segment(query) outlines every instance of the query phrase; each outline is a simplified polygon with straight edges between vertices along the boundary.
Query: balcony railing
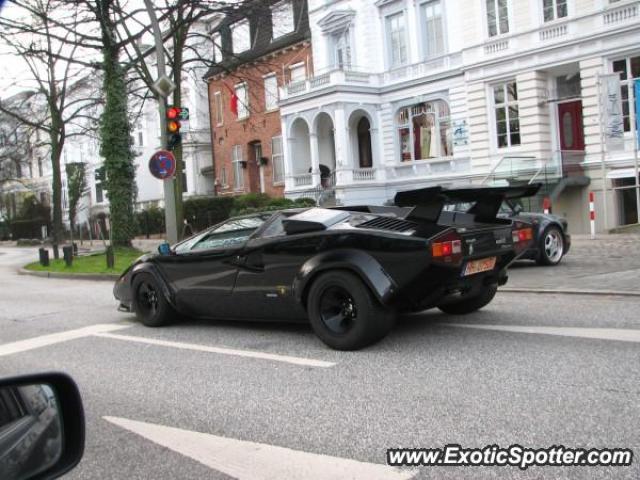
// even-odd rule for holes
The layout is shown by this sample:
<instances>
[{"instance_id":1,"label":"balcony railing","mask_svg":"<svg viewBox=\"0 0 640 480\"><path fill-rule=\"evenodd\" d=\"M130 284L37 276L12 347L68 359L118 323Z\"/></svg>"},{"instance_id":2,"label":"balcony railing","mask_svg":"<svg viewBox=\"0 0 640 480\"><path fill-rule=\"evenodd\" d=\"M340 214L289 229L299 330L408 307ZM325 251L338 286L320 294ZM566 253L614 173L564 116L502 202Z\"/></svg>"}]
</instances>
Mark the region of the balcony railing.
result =
<instances>
[{"instance_id":1,"label":"balcony railing","mask_svg":"<svg viewBox=\"0 0 640 480\"><path fill-rule=\"evenodd\" d=\"M380 73L372 73L361 67L352 66L332 67L328 70L316 72L313 76L306 80L302 80L290 83L283 88L281 98L285 99L330 86L337 85L368 86L376 87L419 78L428 77L462 65L462 54L458 52L421 62L404 66Z\"/></svg>"},{"instance_id":2,"label":"balcony railing","mask_svg":"<svg viewBox=\"0 0 640 480\"><path fill-rule=\"evenodd\" d=\"M294 187L300 187L311 186L313 183L313 177L311 173L304 173L306 174L291 175L292 182Z\"/></svg>"},{"instance_id":3,"label":"balcony railing","mask_svg":"<svg viewBox=\"0 0 640 480\"><path fill-rule=\"evenodd\" d=\"M529 49L539 48L543 45L561 42L565 42L570 39L588 36L607 31L640 20L640 1L627 1L621 4L615 3L608 4L604 8L584 14L579 14L546 23L537 28L489 39L481 44L464 49L464 64L470 64L507 53L514 53Z\"/></svg>"},{"instance_id":4,"label":"balcony railing","mask_svg":"<svg viewBox=\"0 0 640 480\"><path fill-rule=\"evenodd\" d=\"M359 182L376 181L376 169L372 168L358 168L353 170L353 182Z\"/></svg>"},{"instance_id":5,"label":"balcony railing","mask_svg":"<svg viewBox=\"0 0 640 480\"><path fill-rule=\"evenodd\" d=\"M439 158L402 163L387 167L387 179L404 179L409 178L445 176L459 174L471 173L471 159L467 157L437 157Z\"/></svg>"}]
</instances>

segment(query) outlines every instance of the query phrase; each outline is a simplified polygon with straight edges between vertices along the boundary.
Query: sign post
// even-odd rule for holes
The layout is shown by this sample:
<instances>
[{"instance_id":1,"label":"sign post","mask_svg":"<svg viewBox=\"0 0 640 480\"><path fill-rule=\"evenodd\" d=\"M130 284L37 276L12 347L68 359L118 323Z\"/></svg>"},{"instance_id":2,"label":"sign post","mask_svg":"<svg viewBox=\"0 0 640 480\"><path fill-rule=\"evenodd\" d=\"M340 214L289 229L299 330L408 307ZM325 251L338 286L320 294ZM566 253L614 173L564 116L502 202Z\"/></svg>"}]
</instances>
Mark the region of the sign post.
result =
<instances>
[{"instance_id":1,"label":"sign post","mask_svg":"<svg viewBox=\"0 0 640 480\"><path fill-rule=\"evenodd\" d=\"M166 98L176 87L166 74L164 44L161 29L159 25L152 0L144 0L145 7L149 16L154 36L158 74L158 78L154 85L154 89L157 94L159 107L161 144L161 148L166 149L168 140L166 128ZM178 239L178 231L176 211L175 184L173 176L163 179L166 238L170 244L177 243Z\"/></svg>"},{"instance_id":2,"label":"sign post","mask_svg":"<svg viewBox=\"0 0 640 480\"><path fill-rule=\"evenodd\" d=\"M639 168L639 162L638 153L640 146L640 79L636 79L634 82L634 87L633 89L635 101L635 113L636 119L634 149L634 163L636 203L637 213L637 221L640 225L640 201Z\"/></svg>"}]
</instances>

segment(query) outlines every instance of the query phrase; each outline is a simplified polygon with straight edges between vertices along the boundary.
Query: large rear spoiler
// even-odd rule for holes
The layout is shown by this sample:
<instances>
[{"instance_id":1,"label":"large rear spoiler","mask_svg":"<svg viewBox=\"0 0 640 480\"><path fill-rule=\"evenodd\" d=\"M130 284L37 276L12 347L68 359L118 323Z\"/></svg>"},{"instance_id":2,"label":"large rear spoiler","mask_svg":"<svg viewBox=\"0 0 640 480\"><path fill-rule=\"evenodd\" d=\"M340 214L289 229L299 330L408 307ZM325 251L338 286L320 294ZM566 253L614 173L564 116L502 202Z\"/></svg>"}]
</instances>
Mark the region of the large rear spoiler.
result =
<instances>
[{"instance_id":1,"label":"large rear spoiler","mask_svg":"<svg viewBox=\"0 0 640 480\"><path fill-rule=\"evenodd\" d=\"M534 196L542 186L541 182L529 185L513 187L475 187L452 189L447 189L439 186L400 192L395 195L394 202L397 207L414 207L408 217L431 221L437 221L445 205L456 203L474 203L467 213L474 214L478 221L494 219L499 211L501 203L505 200Z\"/></svg>"}]
</instances>

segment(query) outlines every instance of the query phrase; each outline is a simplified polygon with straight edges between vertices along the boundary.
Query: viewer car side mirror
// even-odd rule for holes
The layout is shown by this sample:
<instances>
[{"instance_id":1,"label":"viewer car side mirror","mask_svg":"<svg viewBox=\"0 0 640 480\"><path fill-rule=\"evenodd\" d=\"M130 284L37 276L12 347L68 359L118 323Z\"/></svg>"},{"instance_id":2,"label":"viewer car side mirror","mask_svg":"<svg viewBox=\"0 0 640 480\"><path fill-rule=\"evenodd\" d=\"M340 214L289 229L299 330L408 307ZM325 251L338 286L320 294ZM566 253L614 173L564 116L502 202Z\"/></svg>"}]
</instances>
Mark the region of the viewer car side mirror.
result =
<instances>
[{"instance_id":1,"label":"viewer car side mirror","mask_svg":"<svg viewBox=\"0 0 640 480\"><path fill-rule=\"evenodd\" d=\"M170 244L168 242L164 242L158 246L158 251L160 255L165 256L171 255L172 252Z\"/></svg>"},{"instance_id":2,"label":"viewer car side mirror","mask_svg":"<svg viewBox=\"0 0 640 480\"><path fill-rule=\"evenodd\" d=\"M81 396L75 383L67 374L57 373L45 373L9 378L0 380L0 477L4 480L50 479L61 476L76 466L82 457L84 449L85 433L85 422Z\"/></svg>"}]
</instances>

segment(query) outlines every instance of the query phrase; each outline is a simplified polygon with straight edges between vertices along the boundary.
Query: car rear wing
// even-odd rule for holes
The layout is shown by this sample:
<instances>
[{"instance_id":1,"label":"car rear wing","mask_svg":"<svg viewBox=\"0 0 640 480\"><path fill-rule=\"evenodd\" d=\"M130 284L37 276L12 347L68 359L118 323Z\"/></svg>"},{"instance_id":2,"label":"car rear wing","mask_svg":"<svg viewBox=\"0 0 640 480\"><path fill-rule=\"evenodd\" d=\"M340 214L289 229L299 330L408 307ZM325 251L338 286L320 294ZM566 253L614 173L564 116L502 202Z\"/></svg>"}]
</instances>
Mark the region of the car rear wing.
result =
<instances>
[{"instance_id":1,"label":"car rear wing","mask_svg":"<svg viewBox=\"0 0 640 480\"><path fill-rule=\"evenodd\" d=\"M445 205L455 203L470 203L474 204L466 213L474 215L476 221L490 221L495 219L503 201L533 196L538 192L542 184L536 183L523 186L509 187L476 187L449 189L438 186L401 192L397 193L394 200L395 205L399 207L414 207L406 218L411 218L435 222L439 219Z\"/></svg>"}]
</instances>

